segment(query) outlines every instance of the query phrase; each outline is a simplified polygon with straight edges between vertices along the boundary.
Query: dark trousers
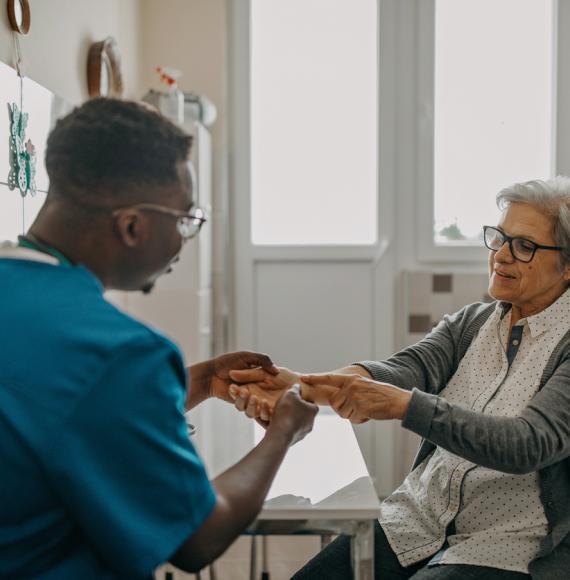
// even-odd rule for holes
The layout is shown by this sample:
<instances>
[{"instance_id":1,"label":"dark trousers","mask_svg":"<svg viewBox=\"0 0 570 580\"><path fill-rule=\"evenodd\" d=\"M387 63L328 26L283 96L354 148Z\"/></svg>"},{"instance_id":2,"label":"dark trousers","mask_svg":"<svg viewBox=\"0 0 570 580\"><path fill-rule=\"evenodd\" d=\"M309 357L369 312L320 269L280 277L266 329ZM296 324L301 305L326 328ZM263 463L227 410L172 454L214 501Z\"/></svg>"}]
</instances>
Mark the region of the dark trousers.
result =
<instances>
[{"instance_id":1,"label":"dark trousers","mask_svg":"<svg viewBox=\"0 0 570 580\"><path fill-rule=\"evenodd\" d=\"M407 567L401 566L396 556L392 550L380 525L376 521L375 528L375 578L382 580L401 580L405 579L420 580L526 580L531 579L529 575L521 573L480 566L452 564L444 565L427 566L428 559ZM351 580L353 577L350 556L350 538L346 536L340 536L329 545L293 576L293 580L324 580Z\"/></svg>"}]
</instances>

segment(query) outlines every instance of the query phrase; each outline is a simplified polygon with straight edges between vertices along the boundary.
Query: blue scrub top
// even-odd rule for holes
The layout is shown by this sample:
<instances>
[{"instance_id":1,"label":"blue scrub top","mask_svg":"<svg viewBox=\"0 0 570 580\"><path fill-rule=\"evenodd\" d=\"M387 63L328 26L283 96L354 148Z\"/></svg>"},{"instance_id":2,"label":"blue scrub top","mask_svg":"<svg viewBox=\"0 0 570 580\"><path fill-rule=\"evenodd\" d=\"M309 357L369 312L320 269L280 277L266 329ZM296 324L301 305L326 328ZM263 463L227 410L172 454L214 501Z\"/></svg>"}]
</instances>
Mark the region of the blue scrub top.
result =
<instances>
[{"instance_id":1,"label":"blue scrub top","mask_svg":"<svg viewBox=\"0 0 570 580\"><path fill-rule=\"evenodd\" d=\"M84 266L67 267L22 259L0 258L0 578L74 579L147 578L201 525L214 508L215 496L202 464L188 438L183 413L187 378L181 354L173 342L118 310L104 299L100 283Z\"/></svg>"}]
</instances>

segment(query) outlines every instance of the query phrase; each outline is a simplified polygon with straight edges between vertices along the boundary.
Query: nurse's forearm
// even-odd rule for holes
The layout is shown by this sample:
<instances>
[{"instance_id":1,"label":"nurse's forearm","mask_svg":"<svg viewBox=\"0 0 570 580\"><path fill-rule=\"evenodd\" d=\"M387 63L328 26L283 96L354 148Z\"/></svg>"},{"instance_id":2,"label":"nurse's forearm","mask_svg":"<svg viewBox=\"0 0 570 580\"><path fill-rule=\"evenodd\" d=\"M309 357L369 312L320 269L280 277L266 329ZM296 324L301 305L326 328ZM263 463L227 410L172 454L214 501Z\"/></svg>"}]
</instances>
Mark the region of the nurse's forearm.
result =
<instances>
[{"instance_id":1,"label":"nurse's forearm","mask_svg":"<svg viewBox=\"0 0 570 580\"><path fill-rule=\"evenodd\" d=\"M255 518L260 511L271 484L292 440L284 433L272 433L268 432L263 440L243 459L214 480L213 484L217 492L217 502L214 510L197 532L193 534L171 559L171 563L188 572L195 572L219 556L244 530Z\"/></svg>"},{"instance_id":2,"label":"nurse's forearm","mask_svg":"<svg viewBox=\"0 0 570 580\"><path fill-rule=\"evenodd\" d=\"M209 390L209 385L211 373L211 361L206 361L189 366L186 370L187 376L187 382L188 386L186 404L186 409L189 410L208 399L210 395Z\"/></svg>"}]
</instances>

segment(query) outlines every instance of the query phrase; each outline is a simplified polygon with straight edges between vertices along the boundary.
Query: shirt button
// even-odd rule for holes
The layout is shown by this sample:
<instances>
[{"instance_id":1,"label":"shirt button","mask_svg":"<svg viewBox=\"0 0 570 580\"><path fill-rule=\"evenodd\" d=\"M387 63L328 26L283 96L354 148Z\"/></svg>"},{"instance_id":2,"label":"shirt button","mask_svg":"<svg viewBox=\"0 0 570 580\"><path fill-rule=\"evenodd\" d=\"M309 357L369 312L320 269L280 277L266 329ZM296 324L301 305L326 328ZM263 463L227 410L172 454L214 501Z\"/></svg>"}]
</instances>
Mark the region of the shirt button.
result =
<instances>
[{"instance_id":1,"label":"shirt button","mask_svg":"<svg viewBox=\"0 0 570 580\"><path fill-rule=\"evenodd\" d=\"M518 346L519 344L519 340L515 339L512 342L513 346Z\"/></svg>"}]
</instances>

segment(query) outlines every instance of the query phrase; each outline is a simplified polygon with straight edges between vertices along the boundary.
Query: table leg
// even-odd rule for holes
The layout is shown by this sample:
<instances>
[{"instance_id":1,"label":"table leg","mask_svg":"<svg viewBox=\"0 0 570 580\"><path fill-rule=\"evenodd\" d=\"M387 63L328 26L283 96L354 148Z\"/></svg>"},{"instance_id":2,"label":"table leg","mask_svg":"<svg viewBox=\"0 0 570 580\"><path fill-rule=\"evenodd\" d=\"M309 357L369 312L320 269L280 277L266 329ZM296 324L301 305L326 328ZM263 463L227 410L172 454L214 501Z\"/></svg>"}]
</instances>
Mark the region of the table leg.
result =
<instances>
[{"instance_id":1,"label":"table leg","mask_svg":"<svg viewBox=\"0 0 570 580\"><path fill-rule=\"evenodd\" d=\"M257 580L257 536L252 534L251 538L250 561L250 580Z\"/></svg>"},{"instance_id":2,"label":"table leg","mask_svg":"<svg viewBox=\"0 0 570 580\"><path fill-rule=\"evenodd\" d=\"M356 532L351 539L351 555L354 577L355 580L374 580L374 525L373 521L360 521L356 527Z\"/></svg>"}]
</instances>

